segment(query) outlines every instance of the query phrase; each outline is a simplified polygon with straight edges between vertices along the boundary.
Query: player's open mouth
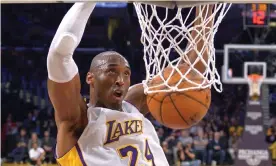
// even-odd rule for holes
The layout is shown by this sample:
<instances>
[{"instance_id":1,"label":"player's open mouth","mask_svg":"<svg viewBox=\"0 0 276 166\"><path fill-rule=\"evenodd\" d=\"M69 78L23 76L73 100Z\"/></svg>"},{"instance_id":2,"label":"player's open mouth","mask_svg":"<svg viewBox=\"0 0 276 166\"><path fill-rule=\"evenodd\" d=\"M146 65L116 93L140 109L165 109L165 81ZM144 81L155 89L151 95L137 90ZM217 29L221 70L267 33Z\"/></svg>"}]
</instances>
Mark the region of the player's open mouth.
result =
<instances>
[{"instance_id":1,"label":"player's open mouth","mask_svg":"<svg viewBox=\"0 0 276 166\"><path fill-rule=\"evenodd\" d=\"M120 90L115 90L113 94L115 97L119 99L120 98L123 96L123 92Z\"/></svg>"}]
</instances>

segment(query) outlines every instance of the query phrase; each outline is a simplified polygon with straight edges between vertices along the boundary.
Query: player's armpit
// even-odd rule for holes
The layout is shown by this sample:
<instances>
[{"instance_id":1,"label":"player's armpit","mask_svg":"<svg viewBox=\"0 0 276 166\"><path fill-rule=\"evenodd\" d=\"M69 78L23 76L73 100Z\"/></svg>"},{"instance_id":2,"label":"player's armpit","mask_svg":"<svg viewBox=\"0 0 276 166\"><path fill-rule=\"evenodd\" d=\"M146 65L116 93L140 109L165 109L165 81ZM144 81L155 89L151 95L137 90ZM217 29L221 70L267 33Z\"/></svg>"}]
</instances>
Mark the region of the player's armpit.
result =
<instances>
[{"instance_id":1,"label":"player's armpit","mask_svg":"<svg viewBox=\"0 0 276 166\"><path fill-rule=\"evenodd\" d=\"M130 103L136 107L143 115L145 115L149 112L147 104L147 97L144 93L144 88L142 83L138 84L136 84L129 88L128 92L125 98L125 102L126 101Z\"/></svg>"}]
</instances>

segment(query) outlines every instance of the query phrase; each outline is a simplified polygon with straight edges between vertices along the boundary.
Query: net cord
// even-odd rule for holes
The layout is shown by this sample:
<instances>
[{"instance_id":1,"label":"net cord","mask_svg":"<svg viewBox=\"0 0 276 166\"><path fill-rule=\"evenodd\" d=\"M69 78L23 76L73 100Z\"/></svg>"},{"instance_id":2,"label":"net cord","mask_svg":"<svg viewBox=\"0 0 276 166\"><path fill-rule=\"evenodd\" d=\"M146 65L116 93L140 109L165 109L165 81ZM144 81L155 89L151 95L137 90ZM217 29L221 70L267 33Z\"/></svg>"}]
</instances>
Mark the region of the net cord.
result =
<instances>
[{"instance_id":1,"label":"net cord","mask_svg":"<svg viewBox=\"0 0 276 166\"><path fill-rule=\"evenodd\" d=\"M249 87L249 96L251 97L255 95L256 95L260 96L261 90L261 86L263 82L264 78L261 76L257 77L251 76L253 77L248 76L247 79Z\"/></svg>"},{"instance_id":2,"label":"net cord","mask_svg":"<svg viewBox=\"0 0 276 166\"><path fill-rule=\"evenodd\" d=\"M178 8L176 14L173 19L168 20L168 15L169 9L165 7L165 15L163 19L159 18L157 11L157 6L153 5L139 3L135 2L134 4L138 17L142 32L141 41L144 46L144 54L143 58L145 63L146 71L146 78L143 82L145 93L167 92L176 91L183 91L195 89L200 89L211 88L212 84L218 93L222 91L222 85L220 80L220 76L215 66L215 58L214 37L217 31L219 25L229 9L230 9L231 4L221 3L216 4L211 15L209 16L203 12L206 8L208 14L208 5L202 5L200 8L199 15L192 21L188 24L188 20L195 8L195 6L191 7L186 17L182 17L182 8ZM201 76L202 80L200 83L191 80L186 76L192 71ZM176 84L172 85L169 84L170 79L175 72L178 72L182 77ZM183 61L191 67L184 73L181 72L178 67L181 61ZM148 83L157 76L161 78L163 82L161 84L152 86ZM197 57L192 64L187 55L190 51L196 51ZM201 62L207 69L202 73L194 67L197 62ZM173 69L167 78L164 79L163 72L166 67L170 67ZM192 86L184 88L177 88L184 81L189 82ZM179 57L173 60L170 60L170 54L173 50L177 53ZM196 47L197 43L203 40L205 44L201 50L197 50ZM185 40L186 40L188 44L183 52L179 45ZM203 59L202 55L207 49L208 53L208 58L207 62ZM166 40L170 42L169 46L165 48L161 45ZM193 26L197 19L203 20L198 26ZM213 26L209 28L205 27L210 21L214 21ZM152 25L153 20L156 20L159 25L157 28ZM197 33L196 37L192 39L191 32L196 31ZM176 30L178 34L173 37L171 33ZM179 21L180 25L172 25L176 20ZM158 89L158 87L162 87L166 86L167 88ZM213 20L217 17L216 21ZM207 33L204 31L210 31Z\"/></svg>"}]
</instances>

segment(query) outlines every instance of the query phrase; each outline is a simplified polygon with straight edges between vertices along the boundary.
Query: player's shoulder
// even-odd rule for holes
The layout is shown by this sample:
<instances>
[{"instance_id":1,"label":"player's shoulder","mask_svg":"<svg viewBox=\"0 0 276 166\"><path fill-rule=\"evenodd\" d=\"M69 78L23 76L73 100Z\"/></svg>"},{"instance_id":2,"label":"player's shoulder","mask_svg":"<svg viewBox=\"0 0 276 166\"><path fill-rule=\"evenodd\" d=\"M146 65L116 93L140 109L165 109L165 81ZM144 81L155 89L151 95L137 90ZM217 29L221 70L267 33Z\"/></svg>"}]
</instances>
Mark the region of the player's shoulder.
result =
<instances>
[{"instance_id":1,"label":"player's shoulder","mask_svg":"<svg viewBox=\"0 0 276 166\"><path fill-rule=\"evenodd\" d=\"M100 116L100 115L104 109L105 108L95 107L89 104L87 104L88 109L87 110L87 116L89 121L96 121Z\"/></svg>"},{"instance_id":2,"label":"player's shoulder","mask_svg":"<svg viewBox=\"0 0 276 166\"><path fill-rule=\"evenodd\" d=\"M125 112L132 113L139 113L140 115L140 112L135 106L130 103L126 101L123 101L122 105Z\"/></svg>"}]
</instances>

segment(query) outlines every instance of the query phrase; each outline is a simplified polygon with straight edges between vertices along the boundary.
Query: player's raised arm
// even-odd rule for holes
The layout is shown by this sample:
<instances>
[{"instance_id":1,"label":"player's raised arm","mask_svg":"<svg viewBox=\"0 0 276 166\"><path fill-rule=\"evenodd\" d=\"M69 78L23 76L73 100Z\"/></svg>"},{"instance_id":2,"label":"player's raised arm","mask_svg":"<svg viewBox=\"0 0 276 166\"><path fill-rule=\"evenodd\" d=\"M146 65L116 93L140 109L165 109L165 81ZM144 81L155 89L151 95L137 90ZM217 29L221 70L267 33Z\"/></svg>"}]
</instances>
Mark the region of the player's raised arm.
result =
<instances>
[{"instance_id":1,"label":"player's raised arm","mask_svg":"<svg viewBox=\"0 0 276 166\"><path fill-rule=\"evenodd\" d=\"M60 24L58 29L51 44L48 55L47 60L48 78L48 91L50 99L54 107L55 111L55 118L58 129L57 143L58 145L57 153L61 154L72 147L76 142L73 137L75 133L71 134L80 120L82 112L86 110L86 106L80 94L80 80L77 66L73 59L73 55L74 51L79 44L89 17L95 7L95 3L89 2L85 3L75 3L67 13ZM60 141L59 137L67 138Z\"/></svg>"},{"instance_id":2,"label":"player's raised arm","mask_svg":"<svg viewBox=\"0 0 276 166\"><path fill-rule=\"evenodd\" d=\"M85 27L89 17L94 8L95 3L75 3L67 13L63 19L55 35L50 47L47 59L47 65L49 81L48 82L48 90L51 101L55 109L57 117L57 124L58 126L60 121L73 121L79 117L80 101L81 98L80 93L80 81L77 66L73 59L73 54L81 39L84 32Z\"/></svg>"},{"instance_id":3,"label":"player's raised arm","mask_svg":"<svg viewBox=\"0 0 276 166\"><path fill-rule=\"evenodd\" d=\"M196 42L194 43L188 43L188 46L195 46L188 53L189 61L190 59L192 65L198 57L197 52L201 52L204 60L207 64L208 58L208 47L207 42L212 42L211 40L211 36L213 36L208 33L212 32L211 28L212 28L214 21L213 17L209 16L214 13L213 12L214 5L203 5L205 6L200 6L196 7L195 21L193 26L195 30L192 30L191 35L192 41ZM204 72L206 68L204 64L203 64L201 60L200 60L193 66L202 73ZM210 18L205 26L200 25L203 23L206 23L206 18ZM201 15L200 11L201 12L203 13Z\"/></svg>"}]
</instances>

